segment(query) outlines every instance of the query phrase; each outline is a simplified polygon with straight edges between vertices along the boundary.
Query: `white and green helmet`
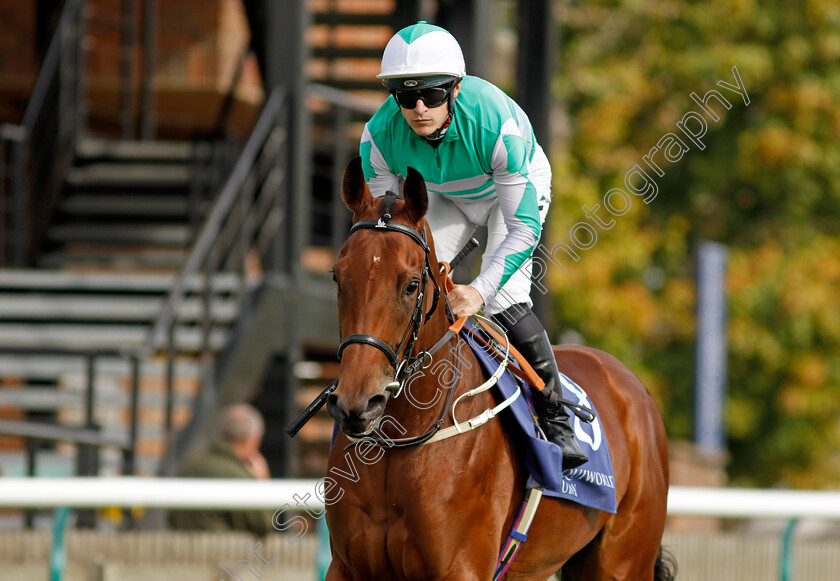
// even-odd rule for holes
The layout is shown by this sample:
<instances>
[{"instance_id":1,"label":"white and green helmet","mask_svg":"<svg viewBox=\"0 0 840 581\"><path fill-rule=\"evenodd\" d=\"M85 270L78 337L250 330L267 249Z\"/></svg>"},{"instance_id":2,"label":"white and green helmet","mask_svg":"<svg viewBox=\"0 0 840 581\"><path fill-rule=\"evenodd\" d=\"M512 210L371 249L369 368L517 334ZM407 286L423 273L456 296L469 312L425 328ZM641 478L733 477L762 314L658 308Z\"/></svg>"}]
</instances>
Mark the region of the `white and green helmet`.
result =
<instances>
[{"instance_id":1,"label":"white and green helmet","mask_svg":"<svg viewBox=\"0 0 840 581\"><path fill-rule=\"evenodd\" d=\"M450 80L454 77L461 78L466 75L464 58L460 46L454 37L443 28L422 21L398 31L387 44L383 54L380 74L376 77L383 80L386 87L397 89L405 87L419 88L423 86L433 86ZM417 81L410 84L405 84L406 78Z\"/></svg>"}]
</instances>

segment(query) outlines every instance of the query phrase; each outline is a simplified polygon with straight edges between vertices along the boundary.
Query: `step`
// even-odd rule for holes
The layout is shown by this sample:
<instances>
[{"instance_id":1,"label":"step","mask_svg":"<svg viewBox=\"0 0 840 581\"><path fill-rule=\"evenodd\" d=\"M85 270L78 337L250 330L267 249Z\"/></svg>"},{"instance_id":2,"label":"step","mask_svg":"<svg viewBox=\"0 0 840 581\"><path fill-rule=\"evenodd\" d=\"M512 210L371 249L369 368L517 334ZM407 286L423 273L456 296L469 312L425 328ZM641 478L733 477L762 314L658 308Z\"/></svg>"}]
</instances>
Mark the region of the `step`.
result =
<instances>
[{"instance_id":1,"label":"step","mask_svg":"<svg viewBox=\"0 0 840 581\"><path fill-rule=\"evenodd\" d=\"M101 248L91 247L83 251L72 249L59 250L42 255L38 260L39 267L82 271L118 271L138 273L143 272L174 272L182 267L188 255L185 248L169 248L151 249L145 245L140 245L120 251L116 250L110 251L111 246L103 243Z\"/></svg>"},{"instance_id":2,"label":"step","mask_svg":"<svg viewBox=\"0 0 840 581\"><path fill-rule=\"evenodd\" d=\"M0 407L11 407L31 411L48 411L67 406L83 406L85 395L80 393L73 393L52 388L25 386L16 388L3 387L0 391Z\"/></svg>"},{"instance_id":3,"label":"step","mask_svg":"<svg viewBox=\"0 0 840 581\"><path fill-rule=\"evenodd\" d=\"M76 355L22 354L5 354L0 349L0 376L9 382L11 378L20 378L24 381L58 382L60 378L68 376L87 376L87 358ZM103 356L95 358L96 372L99 377L124 377L131 372L131 361L123 357ZM174 364L174 372L178 377L194 380L199 377L201 367L198 361L189 357L177 357ZM141 361L140 368L141 377L150 380L163 380L167 371L163 358ZM14 385L10 384L0 389L15 389Z\"/></svg>"},{"instance_id":4,"label":"step","mask_svg":"<svg viewBox=\"0 0 840 581\"><path fill-rule=\"evenodd\" d=\"M343 91L366 91L372 94L382 94L383 90L380 82L375 80L373 81L368 81L360 79L340 79L326 78L318 81L318 82Z\"/></svg>"},{"instance_id":5,"label":"step","mask_svg":"<svg viewBox=\"0 0 840 581\"><path fill-rule=\"evenodd\" d=\"M0 407L12 407L32 411L52 411L65 407L73 407L81 410L86 405L86 394L82 391L72 391L61 389L28 386L23 388L0 388ZM100 410L105 407L115 407L119 409L126 409L130 404L131 393L104 391L100 389L95 391L95 409ZM162 409L166 402L166 393L140 393L139 398L139 406L149 408ZM173 398L173 406L191 406L195 397L190 395L174 393Z\"/></svg>"},{"instance_id":6,"label":"step","mask_svg":"<svg viewBox=\"0 0 840 581\"><path fill-rule=\"evenodd\" d=\"M173 245L187 245L192 239L192 230L189 226L172 224L119 224L69 223L52 227L48 231L48 238L57 242L99 242L156 244Z\"/></svg>"},{"instance_id":7,"label":"step","mask_svg":"<svg viewBox=\"0 0 840 581\"><path fill-rule=\"evenodd\" d=\"M59 209L63 213L71 215L96 215L113 216L128 215L135 216L139 215L161 217L184 217L188 215L189 209L189 204L185 196L142 195L117 193L107 194L81 194L69 195L60 202Z\"/></svg>"},{"instance_id":8,"label":"step","mask_svg":"<svg viewBox=\"0 0 840 581\"><path fill-rule=\"evenodd\" d=\"M50 450L40 450L37 455L36 466L36 474L40 477L70 477L75 475L76 453L71 450L54 451ZM26 458L22 451L0 453L0 469L5 476L14 477L22 477L26 475ZM100 475L116 476L121 475L122 465L122 456L119 451L111 448L102 448L100 452ZM137 474L145 474L152 475L159 469L161 458L153 456L149 456L141 453L135 457L135 469ZM19 581L18 577L8 577L0 576L1 579ZM3 575L7 569L4 563ZM87 576L80 579L88 579Z\"/></svg>"},{"instance_id":9,"label":"step","mask_svg":"<svg viewBox=\"0 0 840 581\"><path fill-rule=\"evenodd\" d=\"M42 477L65 477L74 475L75 465L75 457L70 457L65 453L58 452L54 450L38 450L35 476ZM25 455L20 451L7 451L0 452L0 466L3 476L14 477L25 477L27 468ZM3 572L7 572L8 563L4 563ZM9 579L18 579L16 576Z\"/></svg>"},{"instance_id":10,"label":"step","mask_svg":"<svg viewBox=\"0 0 840 581\"><path fill-rule=\"evenodd\" d=\"M186 165L162 163L112 163L99 162L71 168L67 174L66 183L78 189L86 187L100 188L105 187L148 187L152 188L171 187L185 187L190 184L191 175L190 168Z\"/></svg>"},{"instance_id":11,"label":"step","mask_svg":"<svg viewBox=\"0 0 840 581\"><path fill-rule=\"evenodd\" d=\"M381 60L382 56L382 48L378 47L373 47L369 48L363 47L348 47L344 48L336 47L313 47L311 50L311 56L315 58L338 59L336 58L357 59L362 59Z\"/></svg>"},{"instance_id":12,"label":"step","mask_svg":"<svg viewBox=\"0 0 840 581\"><path fill-rule=\"evenodd\" d=\"M47 350L65 350L69 352L90 351L129 351L141 348L148 338L149 325L118 325L46 324L0 323L0 351ZM179 351L198 352L202 343L202 330L194 327L179 327L176 332L175 342ZM213 329L210 338L210 348L215 351L221 350L226 343L226 329Z\"/></svg>"},{"instance_id":13,"label":"step","mask_svg":"<svg viewBox=\"0 0 840 581\"><path fill-rule=\"evenodd\" d=\"M381 26L390 27L393 22L393 17L390 12L378 13L360 13L338 12L331 12L327 13L312 13L312 19L314 24L321 24L333 26Z\"/></svg>"},{"instance_id":14,"label":"step","mask_svg":"<svg viewBox=\"0 0 840 581\"><path fill-rule=\"evenodd\" d=\"M77 157L85 159L111 159L141 161L154 161L187 162L191 160L193 155L193 147L190 142L172 141L147 141L113 140L90 138L80 139L76 149Z\"/></svg>"},{"instance_id":15,"label":"step","mask_svg":"<svg viewBox=\"0 0 840 581\"><path fill-rule=\"evenodd\" d=\"M294 367L295 377L308 383L316 383L325 381L329 382L336 378L338 374L340 366L339 361L331 356L329 360L323 361L302 360L296 363Z\"/></svg>"},{"instance_id":16,"label":"step","mask_svg":"<svg viewBox=\"0 0 840 581\"><path fill-rule=\"evenodd\" d=\"M138 321L148 323L156 319L160 313L164 303L164 297L122 297L89 295L29 293L15 293L13 294L0 294L0 320L67 321ZM211 301L211 316L214 320L229 323L233 322L238 312L237 302L231 299L225 300L217 298ZM199 320L203 314L204 304L202 299L191 298L184 301L179 310L179 321L192 322Z\"/></svg>"},{"instance_id":17,"label":"step","mask_svg":"<svg viewBox=\"0 0 840 581\"><path fill-rule=\"evenodd\" d=\"M53 270L27 269L0 269L0 289L37 290L107 292L167 293L175 282L174 275L94 273L76 273ZM239 275L231 272L214 275L211 284L213 292L230 292L239 288L240 280ZM203 276L195 275L186 279L186 287L190 290L202 290L205 281Z\"/></svg>"}]
</instances>

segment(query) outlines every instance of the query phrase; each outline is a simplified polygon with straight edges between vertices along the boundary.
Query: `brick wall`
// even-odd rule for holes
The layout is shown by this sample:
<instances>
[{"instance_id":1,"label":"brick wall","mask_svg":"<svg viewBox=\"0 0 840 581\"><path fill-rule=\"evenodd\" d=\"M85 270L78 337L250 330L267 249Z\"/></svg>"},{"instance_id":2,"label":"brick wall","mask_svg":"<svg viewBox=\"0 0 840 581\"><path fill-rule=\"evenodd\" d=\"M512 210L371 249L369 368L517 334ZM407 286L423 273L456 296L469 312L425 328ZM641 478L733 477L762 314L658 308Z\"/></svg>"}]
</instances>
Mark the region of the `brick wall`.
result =
<instances>
[{"instance_id":1,"label":"brick wall","mask_svg":"<svg viewBox=\"0 0 840 581\"><path fill-rule=\"evenodd\" d=\"M36 67L35 58L35 2L8 0L0 0L0 122L18 122L34 79Z\"/></svg>"},{"instance_id":2,"label":"brick wall","mask_svg":"<svg viewBox=\"0 0 840 581\"><path fill-rule=\"evenodd\" d=\"M153 84L155 113L159 132L166 136L183 137L195 131L205 131L211 128L233 77L240 57L249 40L250 34L241 0L181 0L169 2L158 0L157 51ZM121 31L121 0L89 0L88 31L89 110L98 129L106 132L119 121L121 100L119 96ZM235 131L246 133L263 99L261 82L256 61L250 58L240 82L232 121ZM136 116L139 112L140 78L142 62L142 48L138 45L133 55ZM137 2L137 22L142 22L142 2ZM135 33L139 44L142 37L142 26L137 26Z\"/></svg>"},{"instance_id":3,"label":"brick wall","mask_svg":"<svg viewBox=\"0 0 840 581\"><path fill-rule=\"evenodd\" d=\"M156 69L153 83L156 115L160 131L189 132L210 129L233 77L240 57L249 40L250 33L241 0L157 0L158 20ZM87 0L85 10L87 36L85 44L89 112L93 127L101 132L117 131L121 108L122 0ZM0 122L18 122L39 66L36 60L36 3L25 0L0 0ZM250 59L240 83L233 115L234 125L246 132L263 98L262 87L256 60ZM136 107L135 117L139 112L144 1L135 2L135 36L137 44L132 56Z\"/></svg>"}]
</instances>

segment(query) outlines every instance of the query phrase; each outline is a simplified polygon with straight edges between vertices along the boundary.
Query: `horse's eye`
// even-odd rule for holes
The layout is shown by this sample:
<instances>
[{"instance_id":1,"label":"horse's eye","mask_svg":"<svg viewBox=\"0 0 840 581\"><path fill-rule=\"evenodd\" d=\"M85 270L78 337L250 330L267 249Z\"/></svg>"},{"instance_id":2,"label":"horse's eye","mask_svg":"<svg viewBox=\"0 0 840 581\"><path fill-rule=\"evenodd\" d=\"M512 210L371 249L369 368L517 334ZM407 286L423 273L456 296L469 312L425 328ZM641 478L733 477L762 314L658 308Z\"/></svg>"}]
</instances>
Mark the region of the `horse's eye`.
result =
<instances>
[{"instance_id":1,"label":"horse's eye","mask_svg":"<svg viewBox=\"0 0 840 581\"><path fill-rule=\"evenodd\" d=\"M330 272L333 282L337 284L338 282L335 271L333 268Z\"/></svg>"},{"instance_id":2,"label":"horse's eye","mask_svg":"<svg viewBox=\"0 0 840 581\"><path fill-rule=\"evenodd\" d=\"M420 284L419 281L413 280L408 283L408 284L406 288L406 294L409 295L416 293L419 288Z\"/></svg>"}]
</instances>

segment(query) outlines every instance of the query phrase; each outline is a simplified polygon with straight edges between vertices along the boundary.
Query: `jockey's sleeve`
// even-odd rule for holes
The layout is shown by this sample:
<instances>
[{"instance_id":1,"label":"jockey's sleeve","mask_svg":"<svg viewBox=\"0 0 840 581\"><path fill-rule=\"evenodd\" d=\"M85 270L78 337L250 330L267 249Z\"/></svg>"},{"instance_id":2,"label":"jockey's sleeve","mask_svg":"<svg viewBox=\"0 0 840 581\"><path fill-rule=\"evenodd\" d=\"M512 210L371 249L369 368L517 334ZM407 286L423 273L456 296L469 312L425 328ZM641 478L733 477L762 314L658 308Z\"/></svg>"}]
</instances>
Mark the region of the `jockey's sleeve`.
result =
<instances>
[{"instance_id":1,"label":"jockey's sleeve","mask_svg":"<svg viewBox=\"0 0 840 581\"><path fill-rule=\"evenodd\" d=\"M490 260L483 263L481 272L470 285L477 289L487 304L508 280L530 257L539 238L542 225L539 212L537 191L528 176L529 145L521 135L515 123L511 120L503 126L493 149L491 165L499 205L508 233Z\"/></svg>"},{"instance_id":2,"label":"jockey's sleeve","mask_svg":"<svg viewBox=\"0 0 840 581\"><path fill-rule=\"evenodd\" d=\"M391 170L382 153L374 142L366 123L360 143L360 155L362 159L363 172L373 197L382 197L388 191L399 193L402 185L400 176Z\"/></svg>"}]
</instances>

